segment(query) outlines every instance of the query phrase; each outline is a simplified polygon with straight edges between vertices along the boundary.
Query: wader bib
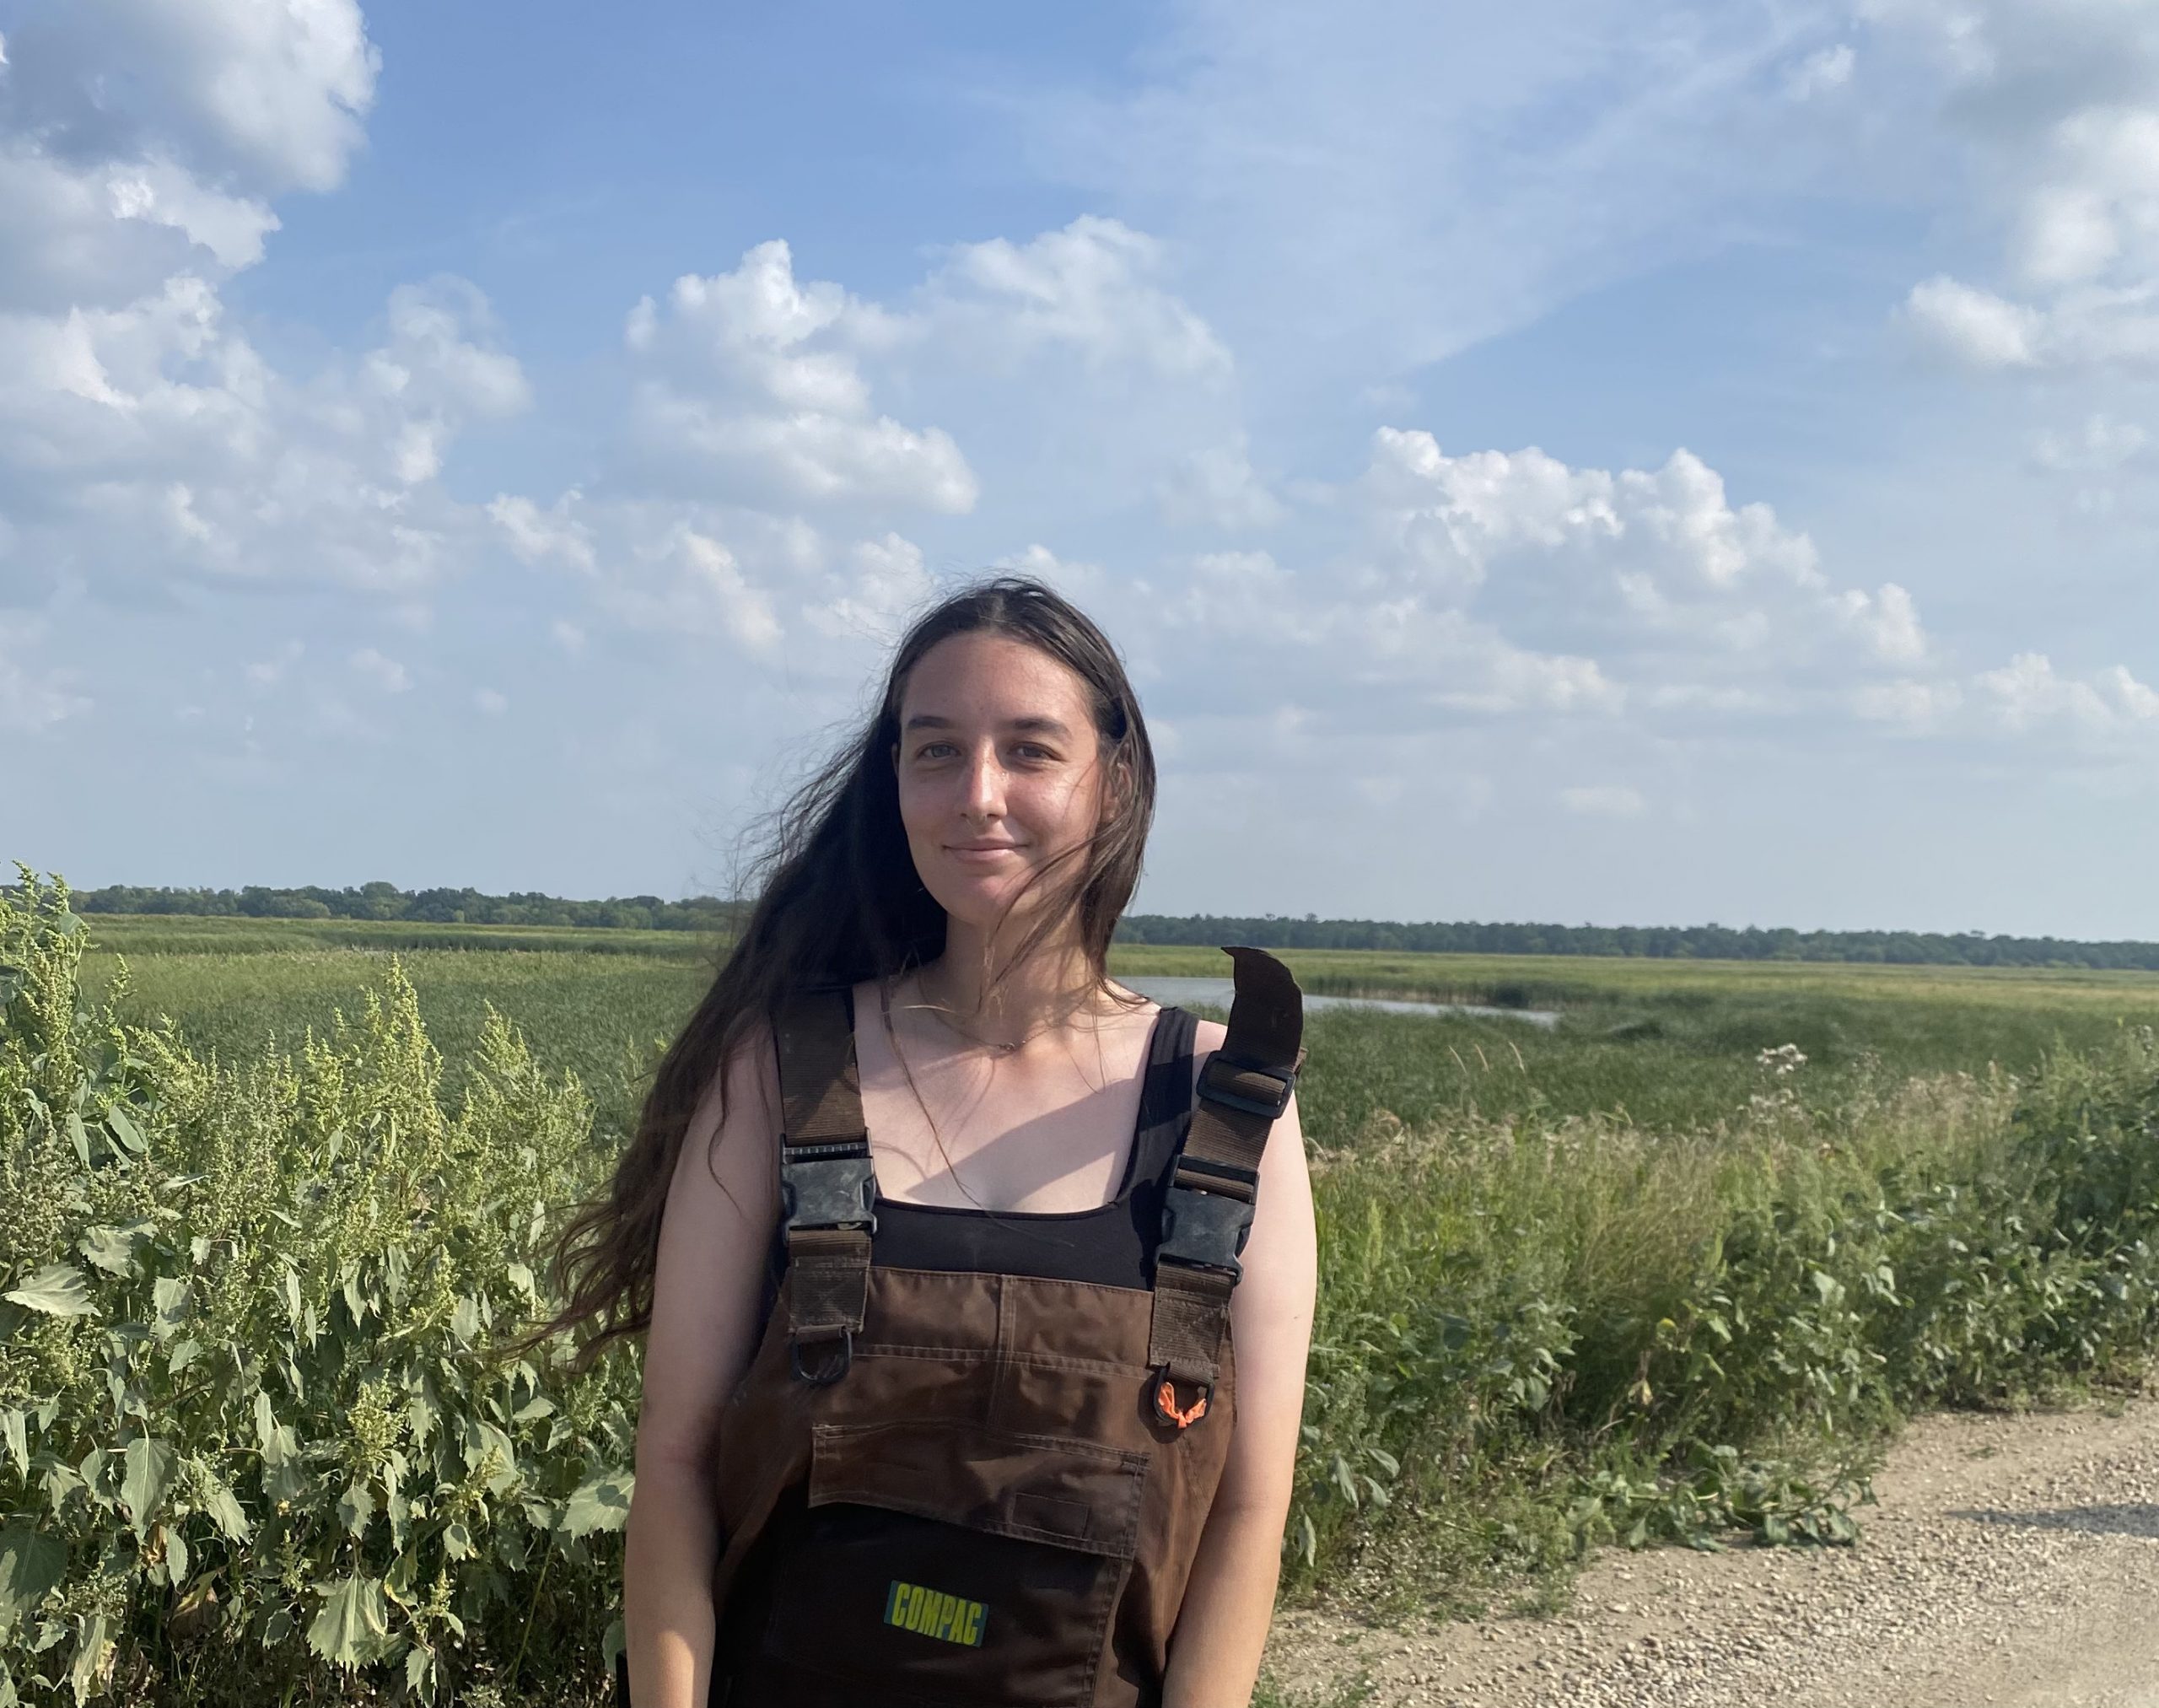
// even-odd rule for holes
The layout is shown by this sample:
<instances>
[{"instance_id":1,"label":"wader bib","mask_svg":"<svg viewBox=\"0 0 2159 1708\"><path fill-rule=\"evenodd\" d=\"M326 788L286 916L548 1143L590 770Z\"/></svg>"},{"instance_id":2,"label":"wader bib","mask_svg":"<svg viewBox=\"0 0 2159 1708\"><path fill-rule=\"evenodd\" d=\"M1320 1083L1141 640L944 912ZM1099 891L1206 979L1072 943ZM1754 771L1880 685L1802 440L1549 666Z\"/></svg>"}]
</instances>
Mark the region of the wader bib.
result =
<instances>
[{"instance_id":1,"label":"wader bib","mask_svg":"<svg viewBox=\"0 0 2159 1708\"><path fill-rule=\"evenodd\" d=\"M1264 951L1237 946L1227 1040L1206 1062L1166 1192L1151 1288L1105 1285L1014 1274L901 1268L872 1261L877 1193L862 1107L847 986L805 991L775 1017L784 1127L780 1161L786 1271L760 1345L720 1421L716 1478L722 1548L713 1584L718 1626L712 1701L734 1708L1128 1708L1158 1702L1171 1636L1235 1423L1228 1310L1253 1210L1263 1147L1302 1066L1300 992L1285 967Z\"/></svg>"}]
</instances>

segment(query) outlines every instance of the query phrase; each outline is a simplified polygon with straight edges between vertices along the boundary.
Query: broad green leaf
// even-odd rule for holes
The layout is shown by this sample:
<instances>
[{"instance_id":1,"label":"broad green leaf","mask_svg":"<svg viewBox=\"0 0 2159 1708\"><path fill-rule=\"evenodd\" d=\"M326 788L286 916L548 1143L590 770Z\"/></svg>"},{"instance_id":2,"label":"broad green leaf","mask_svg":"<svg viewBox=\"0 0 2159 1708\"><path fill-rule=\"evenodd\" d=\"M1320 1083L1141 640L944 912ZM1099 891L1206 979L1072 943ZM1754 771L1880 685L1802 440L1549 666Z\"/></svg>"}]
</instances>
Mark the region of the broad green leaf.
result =
<instances>
[{"instance_id":1,"label":"broad green leaf","mask_svg":"<svg viewBox=\"0 0 2159 1708\"><path fill-rule=\"evenodd\" d=\"M69 1496L81 1486L81 1479L74 1469L63 1464L53 1463L47 1468L40 1479L46 1495L47 1507L56 1516L61 1515Z\"/></svg>"},{"instance_id":2,"label":"broad green leaf","mask_svg":"<svg viewBox=\"0 0 2159 1708\"><path fill-rule=\"evenodd\" d=\"M477 1471L493 1453L495 1463L487 1479L489 1492L498 1495L516 1483L519 1474L514 1446L506 1434L498 1427L480 1418L468 1419L463 1439L463 1458L467 1470Z\"/></svg>"},{"instance_id":3,"label":"broad green leaf","mask_svg":"<svg viewBox=\"0 0 2159 1708\"><path fill-rule=\"evenodd\" d=\"M300 1500L306 1493L306 1482L303 1473L297 1436L290 1426L277 1423L267 1394L258 1392L256 1397L256 1423L264 1466L263 1482L265 1492L273 1501L290 1502Z\"/></svg>"},{"instance_id":4,"label":"broad green leaf","mask_svg":"<svg viewBox=\"0 0 2159 1708\"><path fill-rule=\"evenodd\" d=\"M107 1635L107 1621L104 1614L95 1614L84 1624L68 1676L70 1684L78 1705L88 1701L99 1689L105 1663L111 1646Z\"/></svg>"},{"instance_id":5,"label":"broad green leaf","mask_svg":"<svg viewBox=\"0 0 2159 1708\"><path fill-rule=\"evenodd\" d=\"M120 1496L128 1510L132 1525L138 1538L145 1534L148 1524L170 1487L176 1460L172 1448L164 1442L146 1436L138 1436L128 1443L124 1453L125 1472Z\"/></svg>"},{"instance_id":6,"label":"broad green leaf","mask_svg":"<svg viewBox=\"0 0 2159 1708\"><path fill-rule=\"evenodd\" d=\"M178 1528L168 1527L161 1530L165 1552L165 1573L167 1581L175 1588L184 1582L187 1575L190 1554L184 1536Z\"/></svg>"},{"instance_id":7,"label":"broad green leaf","mask_svg":"<svg viewBox=\"0 0 2159 1708\"><path fill-rule=\"evenodd\" d=\"M0 1530L0 1636L3 1636L20 1620L33 1614L47 1592L57 1585L65 1575L68 1559L67 1546L61 1538L46 1534L24 1523L11 1523Z\"/></svg>"},{"instance_id":8,"label":"broad green leaf","mask_svg":"<svg viewBox=\"0 0 2159 1708\"><path fill-rule=\"evenodd\" d=\"M190 1461L191 1482L202 1506L227 1539L237 1542L248 1540L251 1527L234 1494L203 1459L197 1456Z\"/></svg>"},{"instance_id":9,"label":"broad green leaf","mask_svg":"<svg viewBox=\"0 0 2159 1708\"><path fill-rule=\"evenodd\" d=\"M153 1285L153 1303L157 1319L153 1331L159 1340L169 1339L191 1313L190 1285L186 1280L175 1277L159 1277Z\"/></svg>"},{"instance_id":10,"label":"broad green leaf","mask_svg":"<svg viewBox=\"0 0 2159 1708\"><path fill-rule=\"evenodd\" d=\"M462 1520L452 1520L445 1526L443 1537L445 1552L451 1560L459 1560L471 1557L474 1551L469 1528Z\"/></svg>"},{"instance_id":11,"label":"broad green leaf","mask_svg":"<svg viewBox=\"0 0 2159 1708\"><path fill-rule=\"evenodd\" d=\"M590 1477L570 1495L561 1523L562 1533L573 1538L597 1532L621 1530L627 1519L634 1482L633 1474L625 1469L610 1469Z\"/></svg>"},{"instance_id":12,"label":"broad green leaf","mask_svg":"<svg viewBox=\"0 0 2159 1708\"><path fill-rule=\"evenodd\" d=\"M123 1105L115 1102L106 1111L106 1123L123 1147L138 1156L144 1154L148 1150L147 1141Z\"/></svg>"},{"instance_id":13,"label":"broad green leaf","mask_svg":"<svg viewBox=\"0 0 2159 1708\"><path fill-rule=\"evenodd\" d=\"M46 1266L2 1296L26 1308L50 1315L66 1317L97 1315L88 1282L81 1270L72 1263L61 1263Z\"/></svg>"},{"instance_id":14,"label":"broad green leaf","mask_svg":"<svg viewBox=\"0 0 2159 1708\"><path fill-rule=\"evenodd\" d=\"M75 1150L83 1167L88 1167L91 1165L91 1148L88 1131L79 1112L70 1110L67 1118L67 1126L71 1143Z\"/></svg>"},{"instance_id":15,"label":"broad green leaf","mask_svg":"<svg viewBox=\"0 0 2159 1708\"><path fill-rule=\"evenodd\" d=\"M602 1656L603 1671L611 1675L617 1660L626 1649L626 1627L624 1619L617 1616L608 1626L603 1638Z\"/></svg>"},{"instance_id":16,"label":"broad green leaf","mask_svg":"<svg viewBox=\"0 0 2159 1708\"><path fill-rule=\"evenodd\" d=\"M433 1700L434 1653L429 1647L414 1647L406 1656L405 1670L406 1691L424 1702Z\"/></svg>"},{"instance_id":17,"label":"broad green leaf","mask_svg":"<svg viewBox=\"0 0 2159 1708\"><path fill-rule=\"evenodd\" d=\"M453 1312L450 1326L453 1334L461 1345L469 1346L478 1338L482 1326L479 1307L471 1296L460 1296Z\"/></svg>"},{"instance_id":18,"label":"broad green leaf","mask_svg":"<svg viewBox=\"0 0 2159 1708\"><path fill-rule=\"evenodd\" d=\"M513 1415L513 1421L522 1422L532 1421L552 1415L556 1409L554 1404L543 1397L536 1398L520 1407Z\"/></svg>"},{"instance_id":19,"label":"broad green leaf","mask_svg":"<svg viewBox=\"0 0 2159 1708\"><path fill-rule=\"evenodd\" d=\"M364 1531L375 1510L374 1496L363 1482L353 1482L338 1501L337 1510L340 1518L353 1534L358 1536Z\"/></svg>"},{"instance_id":20,"label":"broad green leaf","mask_svg":"<svg viewBox=\"0 0 2159 1708\"><path fill-rule=\"evenodd\" d=\"M377 1657L388 1641L387 1609L381 1580L350 1576L315 1587L325 1600L306 1634L310 1649L334 1665L349 1668L363 1665Z\"/></svg>"},{"instance_id":21,"label":"broad green leaf","mask_svg":"<svg viewBox=\"0 0 2159 1708\"><path fill-rule=\"evenodd\" d=\"M347 1270L343 1279L341 1291L348 1315L355 1326L363 1325L370 1312L360 1286L358 1272L356 1266Z\"/></svg>"},{"instance_id":22,"label":"broad green leaf","mask_svg":"<svg viewBox=\"0 0 2159 1708\"><path fill-rule=\"evenodd\" d=\"M152 1228L149 1223L137 1223L126 1227L94 1226L87 1230L76 1247L93 1265L116 1277L129 1278L135 1274L135 1251L147 1238Z\"/></svg>"},{"instance_id":23,"label":"broad green leaf","mask_svg":"<svg viewBox=\"0 0 2159 1708\"><path fill-rule=\"evenodd\" d=\"M19 1475L28 1478L29 1463L25 1417L20 1410L13 1409L0 1409L0 1444L4 1444L9 1457L14 1463Z\"/></svg>"}]
</instances>

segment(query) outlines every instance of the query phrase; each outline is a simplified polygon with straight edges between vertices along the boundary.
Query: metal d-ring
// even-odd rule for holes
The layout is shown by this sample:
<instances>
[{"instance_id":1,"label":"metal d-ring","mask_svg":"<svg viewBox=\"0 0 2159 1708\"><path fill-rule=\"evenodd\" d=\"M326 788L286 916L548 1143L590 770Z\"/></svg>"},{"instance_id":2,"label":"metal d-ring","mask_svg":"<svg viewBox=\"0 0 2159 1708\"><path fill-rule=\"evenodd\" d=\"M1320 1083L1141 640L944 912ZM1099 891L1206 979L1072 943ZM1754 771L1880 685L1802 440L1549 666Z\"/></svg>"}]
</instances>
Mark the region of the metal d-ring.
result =
<instances>
[{"instance_id":1,"label":"metal d-ring","mask_svg":"<svg viewBox=\"0 0 2159 1708\"><path fill-rule=\"evenodd\" d=\"M852 1366L853 1328L843 1326L838 1357L829 1367L814 1371L805 1368L803 1360L803 1344L800 1337L790 1339L790 1354L793 1372L797 1378L817 1386L829 1385L841 1379Z\"/></svg>"}]
</instances>

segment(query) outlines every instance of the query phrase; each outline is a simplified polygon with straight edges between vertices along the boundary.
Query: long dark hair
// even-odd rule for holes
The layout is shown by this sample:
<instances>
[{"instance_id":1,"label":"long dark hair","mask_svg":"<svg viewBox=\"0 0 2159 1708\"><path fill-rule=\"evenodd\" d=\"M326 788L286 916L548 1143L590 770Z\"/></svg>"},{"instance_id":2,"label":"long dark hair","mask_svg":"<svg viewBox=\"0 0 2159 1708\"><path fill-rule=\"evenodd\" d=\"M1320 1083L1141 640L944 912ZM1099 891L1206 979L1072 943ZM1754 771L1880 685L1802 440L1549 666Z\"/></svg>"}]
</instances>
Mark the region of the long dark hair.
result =
<instances>
[{"instance_id":1,"label":"long dark hair","mask_svg":"<svg viewBox=\"0 0 2159 1708\"><path fill-rule=\"evenodd\" d=\"M740 935L697 1010L658 1064L633 1138L619 1159L608 1198L586 1207L567 1226L554 1265L563 1308L542 1332L588 1330L577 1362L586 1365L610 1342L648 1327L661 1218L687 1126L709 1088L724 1098L724 1065L789 994L804 988L888 977L936 959L945 949L946 913L918 879L902 820L892 755L908 675L931 648L952 635L988 631L1032 645L1074 671L1090 697L1106 786L1101 820L1022 940L993 978L1010 971L1053 933L1072 926L1096 985L1104 982L1112 932L1138 883L1154 806L1156 771L1138 703L1116 648L1085 613L1031 577L1001 574L950 595L915 622L896 648L875 712L777 815L768 847L756 866L756 899Z\"/></svg>"}]
</instances>

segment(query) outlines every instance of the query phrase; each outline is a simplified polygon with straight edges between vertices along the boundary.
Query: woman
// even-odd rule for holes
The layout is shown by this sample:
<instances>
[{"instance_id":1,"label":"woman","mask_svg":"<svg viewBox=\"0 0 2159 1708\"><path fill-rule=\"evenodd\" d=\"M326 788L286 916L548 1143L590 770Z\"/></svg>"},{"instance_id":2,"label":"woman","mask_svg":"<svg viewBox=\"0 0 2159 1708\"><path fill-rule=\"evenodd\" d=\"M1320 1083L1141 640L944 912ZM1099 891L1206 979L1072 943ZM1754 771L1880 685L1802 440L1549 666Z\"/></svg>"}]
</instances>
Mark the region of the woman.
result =
<instances>
[{"instance_id":1,"label":"woman","mask_svg":"<svg viewBox=\"0 0 2159 1708\"><path fill-rule=\"evenodd\" d=\"M1112 644L1086 617L1039 582L1007 576L951 596L915 624L897 649L875 715L794 803L742 938L660 1070L609 1199L572 1230L567 1322L597 1323L602 1338L649 1330L625 1576L628 1688L636 1708L957 1703L1245 1705L1270 1621L1300 1410L1315 1273L1314 1227L1293 1087L1301 1009L1279 962L1238 950L1240 1068L1223 1026L1147 1002L1107 979L1106 946L1139 874L1155 773L1136 700Z\"/></svg>"}]
</instances>

